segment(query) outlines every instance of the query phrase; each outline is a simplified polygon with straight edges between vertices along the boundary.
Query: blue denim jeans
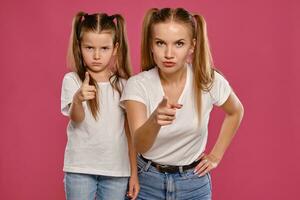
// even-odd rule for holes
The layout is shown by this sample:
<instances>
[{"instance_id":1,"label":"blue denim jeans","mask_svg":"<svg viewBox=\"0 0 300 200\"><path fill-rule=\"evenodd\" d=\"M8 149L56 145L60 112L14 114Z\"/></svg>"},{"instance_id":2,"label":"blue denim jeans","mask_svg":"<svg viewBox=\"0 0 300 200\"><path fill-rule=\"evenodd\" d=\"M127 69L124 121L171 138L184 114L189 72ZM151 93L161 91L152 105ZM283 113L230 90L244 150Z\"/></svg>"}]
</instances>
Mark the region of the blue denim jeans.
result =
<instances>
[{"instance_id":1,"label":"blue denim jeans","mask_svg":"<svg viewBox=\"0 0 300 200\"><path fill-rule=\"evenodd\" d=\"M107 176L93 175L76 173L72 173L66 172L65 175L64 180L65 192L67 200L100 200L98 199L105 200L124 200L127 190L128 181L128 177L115 177Z\"/></svg>"},{"instance_id":2,"label":"blue denim jeans","mask_svg":"<svg viewBox=\"0 0 300 200\"><path fill-rule=\"evenodd\" d=\"M212 193L211 182L211 178L209 172L205 175L200 177L192 171L195 169L190 169L183 172L173 173L161 173L154 167L149 162L147 163L138 156L137 160L138 166L138 173L140 185L140 191L138 197L139 200L211 200Z\"/></svg>"}]
</instances>

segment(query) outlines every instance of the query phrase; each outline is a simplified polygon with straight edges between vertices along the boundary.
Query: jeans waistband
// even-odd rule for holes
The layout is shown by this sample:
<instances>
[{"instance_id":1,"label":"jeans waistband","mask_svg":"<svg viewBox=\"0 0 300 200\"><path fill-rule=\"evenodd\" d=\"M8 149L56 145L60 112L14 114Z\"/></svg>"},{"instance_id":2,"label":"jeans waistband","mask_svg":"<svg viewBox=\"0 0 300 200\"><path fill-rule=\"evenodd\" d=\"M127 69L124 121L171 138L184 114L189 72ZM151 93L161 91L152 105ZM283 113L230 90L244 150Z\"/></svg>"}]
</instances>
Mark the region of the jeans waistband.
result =
<instances>
[{"instance_id":1,"label":"jeans waistband","mask_svg":"<svg viewBox=\"0 0 300 200\"><path fill-rule=\"evenodd\" d=\"M181 173L187 170L191 169L195 167L199 164L201 160L194 161L194 162L188 165L181 166L167 165L162 165L154 162L150 160L145 158L141 155L139 155L141 159L147 163L150 163L150 165L156 168L159 172L164 173L176 173L180 172Z\"/></svg>"}]
</instances>

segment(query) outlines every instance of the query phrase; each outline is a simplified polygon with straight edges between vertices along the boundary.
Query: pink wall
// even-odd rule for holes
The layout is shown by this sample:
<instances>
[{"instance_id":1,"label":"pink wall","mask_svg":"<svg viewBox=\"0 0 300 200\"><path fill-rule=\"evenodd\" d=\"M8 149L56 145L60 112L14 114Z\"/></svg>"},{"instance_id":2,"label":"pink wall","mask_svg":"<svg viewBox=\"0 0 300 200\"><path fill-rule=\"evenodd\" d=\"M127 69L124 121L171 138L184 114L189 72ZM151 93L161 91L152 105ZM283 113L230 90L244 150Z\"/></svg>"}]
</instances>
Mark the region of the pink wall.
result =
<instances>
[{"instance_id":1,"label":"pink wall","mask_svg":"<svg viewBox=\"0 0 300 200\"><path fill-rule=\"evenodd\" d=\"M0 111L1 134L0 145L0 199L56 200L64 199L62 166L66 137L65 128L68 120L60 114L60 90L62 78L67 69L65 65L65 58L72 17L79 10L91 12L103 11L111 13L120 12L127 20L132 58L136 73L139 66L139 52L140 30L142 17L147 9L153 7L183 7L203 14L207 21L210 40L216 65L226 76L244 104L245 114L243 123L221 164L212 174L214 199L236 200L271 199L269 200L299 199L300 165L300 152L298 147L300 142L299 127L299 113L300 87L298 73L300 73L299 63L299 9L300 5L299 1L267 0L235 0L212 1L197 0L173 1L169 0L133 1L103 1L97 0L91 1L67 0L53 1L28 1L5 0L0 3L1 35L1 71L0 76L1 86ZM221 122L221 113L217 109L213 114L210 126L209 147L214 142Z\"/></svg>"}]
</instances>

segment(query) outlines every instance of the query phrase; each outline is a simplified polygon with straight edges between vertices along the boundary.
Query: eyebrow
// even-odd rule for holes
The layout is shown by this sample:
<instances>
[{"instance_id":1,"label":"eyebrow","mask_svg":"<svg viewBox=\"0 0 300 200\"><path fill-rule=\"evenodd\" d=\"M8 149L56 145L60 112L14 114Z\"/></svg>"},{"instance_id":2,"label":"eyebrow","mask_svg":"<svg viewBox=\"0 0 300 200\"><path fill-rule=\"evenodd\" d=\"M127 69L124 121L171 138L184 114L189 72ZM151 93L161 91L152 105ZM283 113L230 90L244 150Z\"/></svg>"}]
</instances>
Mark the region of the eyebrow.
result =
<instances>
[{"instance_id":1,"label":"eyebrow","mask_svg":"<svg viewBox=\"0 0 300 200\"><path fill-rule=\"evenodd\" d=\"M92 47L95 46L87 42L85 44L83 41L82 45L85 46L90 46ZM107 44L105 45L100 45L100 47L110 47L114 45Z\"/></svg>"},{"instance_id":2,"label":"eyebrow","mask_svg":"<svg viewBox=\"0 0 300 200\"><path fill-rule=\"evenodd\" d=\"M183 39L179 39L174 42L184 41L186 40L182 38ZM153 39L155 40L159 40L164 41L164 40L156 37L156 38Z\"/></svg>"}]
</instances>

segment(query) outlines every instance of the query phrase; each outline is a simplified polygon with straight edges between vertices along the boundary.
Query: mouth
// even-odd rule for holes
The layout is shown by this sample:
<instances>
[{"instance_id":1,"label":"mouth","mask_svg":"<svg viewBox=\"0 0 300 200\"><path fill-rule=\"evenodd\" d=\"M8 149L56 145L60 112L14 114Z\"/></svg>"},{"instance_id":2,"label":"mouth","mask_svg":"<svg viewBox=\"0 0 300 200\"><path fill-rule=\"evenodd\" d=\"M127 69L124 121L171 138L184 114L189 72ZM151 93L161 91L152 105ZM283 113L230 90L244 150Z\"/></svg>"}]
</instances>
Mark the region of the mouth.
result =
<instances>
[{"instance_id":1,"label":"mouth","mask_svg":"<svg viewBox=\"0 0 300 200\"><path fill-rule=\"evenodd\" d=\"M102 64L103 63L98 63L94 62L93 61L92 66L98 66Z\"/></svg>"},{"instance_id":2,"label":"mouth","mask_svg":"<svg viewBox=\"0 0 300 200\"><path fill-rule=\"evenodd\" d=\"M171 67L175 66L176 63L174 62L163 62L164 66L167 67Z\"/></svg>"}]
</instances>

